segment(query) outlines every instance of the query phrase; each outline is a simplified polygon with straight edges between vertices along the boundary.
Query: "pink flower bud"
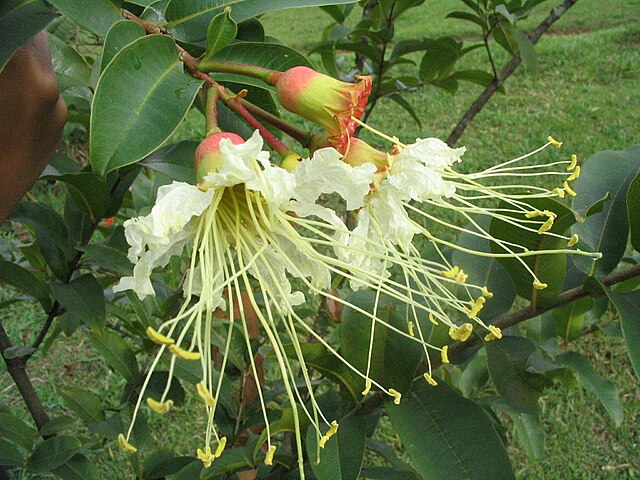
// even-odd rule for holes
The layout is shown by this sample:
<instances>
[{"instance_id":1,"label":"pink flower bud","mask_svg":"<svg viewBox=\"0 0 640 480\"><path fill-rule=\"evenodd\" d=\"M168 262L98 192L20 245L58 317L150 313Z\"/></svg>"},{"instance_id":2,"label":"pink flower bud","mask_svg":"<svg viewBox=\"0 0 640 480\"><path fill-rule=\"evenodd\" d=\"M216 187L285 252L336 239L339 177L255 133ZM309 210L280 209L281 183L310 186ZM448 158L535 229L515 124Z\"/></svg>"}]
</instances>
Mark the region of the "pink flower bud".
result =
<instances>
[{"instance_id":1,"label":"pink flower bud","mask_svg":"<svg viewBox=\"0 0 640 480\"><path fill-rule=\"evenodd\" d=\"M324 127L328 131L330 144L340 152L344 153L357 127L352 117L360 119L364 112L372 86L371 77L367 76L356 77L356 83L346 83L320 73L308 67L301 66L292 68L285 72L273 74L271 80L275 86L278 99L284 108Z\"/></svg>"},{"instance_id":2,"label":"pink flower bud","mask_svg":"<svg viewBox=\"0 0 640 480\"><path fill-rule=\"evenodd\" d=\"M196 173L196 177L197 183L202 182L204 177L210 173L218 171L223 162L219 146L220 141L225 138L230 140L235 145L245 143L245 140L237 134L226 132L218 132L206 137L198 146L195 153L194 165Z\"/></svg>"}]
</instances>

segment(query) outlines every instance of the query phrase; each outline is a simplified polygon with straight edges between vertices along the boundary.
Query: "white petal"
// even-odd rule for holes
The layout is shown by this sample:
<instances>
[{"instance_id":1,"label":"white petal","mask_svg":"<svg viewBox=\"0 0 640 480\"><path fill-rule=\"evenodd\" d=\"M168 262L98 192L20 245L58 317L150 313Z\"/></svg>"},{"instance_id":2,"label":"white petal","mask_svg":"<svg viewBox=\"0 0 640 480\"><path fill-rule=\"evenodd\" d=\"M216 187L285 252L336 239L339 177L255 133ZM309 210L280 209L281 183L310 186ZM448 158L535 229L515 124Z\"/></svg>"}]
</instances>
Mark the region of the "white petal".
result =
<instances>
[{"instance_id":1,"label":"white petal","mask_svg":"<svg viewBox=\"0 0 640 480\"><path fill-rule=\"evenodd\" d=\"M413 236L421 231L411 220L401 202L401 192L390 185L384 185L371 196L367 209L369 209L376 221L384 238L395 245L400 245L406 250L410 246Z\"/></svg>"},{"instance_id":2,"label":"white petal","mask_svg":"<svg viewBox=\"0 0 640 480\"><path fill-rule=\"evenodd\" d=\"M428 138L426 139L416 139L415 143L407 146L398 156L399 159L407 158L411 158L421 162L426 166L436 169L441 169L451 166L453 163L461 161L461 157L465 152L467 148L463 147L452 149L446 143L439 139L435 138Z\"/></svg>"},{"instance_id":3,"label":"white petal","mask_svg":"<svg viewBox=\"0 0 640 480\"><path fill-rule=\"evenodd\" d=\"M155 295L155 292L151 283L150 278L151 273L154 266L154 262L155 258L151 252L146 252L139 260L134 267L133 276L127 277L123 277L113 288L113 292L118 292L128 290L132 290L136 293L140 300L142 300L148 295Z\"/></svg>"},{"instance_id":4,"label":"white petal","mask_svg":"<svg viewBox=\"0 0 640 480\"><path fill-rule=\"evenodd\" d=\"M259 175L246 183L247 188L261 192L262 195L270 207L276 209L291 199L295 188L296 180L295 175L280 167L272 166L268 161L263 163L264 169Z\"/></svg>"},{"instance_id":5,"label":"white petal","mask_svg":"<svg viewBox=\"0 0 640 480\"><path fill-rule=\"evenodd\" d=\"M438 199L442 197L449 197L455 193L455 188L454 184L443 179L441 174L433 169L426 166L411 158L405 157L397 160L392 167L386 180L391 186L395 187L404 201L408 200L409 198L420 201L424 201L428 199Z\"/></svg>"},{"instance_id":6,"label":"white petal","mask_svg":"<svg viewBox=\"0 0 640 480\"><path fill-rule=\"evenodd\" d=\"M292 293L292 286L286 274L287 268L287 262L273 246L268 246L256 260L249 270L252 276L260 282L265 291L269 293L273 298L275 302L274 304L278 310L285 313L290 311L292 307L303 304L305 301L304 293L297 291Z\"/></svg>"},{"instance_id":7,"label":"white petal","mask_svg":"<svg viewBox=\"0 0 640 480\"><path fill-rule=\"evenodd\" d=\"M311 159L306 159L301 162L294 172L296 177L296 187L293 197L302 203L315 203L321 194L337 193L346 200L347 210L354 210L361 207L364 203L364 198L369 192L370 185L373 181L377 168L372 162L356 167L352 167L340 160L340 155L334 148L324 148L316 151Z\"/></svg>"},{"instance_id":8,"label":"white petal","mask_svg":"<svg viewBox=\"0 0 640 480\"><path fill-rule=\"evenodd\" d=\"M286 267L288 272L295 277L303 276L310 279L311 283L316 287L322 289L331 287L331 274L326 264L311 257L308 252L303 249L299 245L282 235L274 234L273 236L278 243L278 246L283 250L284 256L297 268L295 269L288 263Z\"/></svg>"}]
</instances>

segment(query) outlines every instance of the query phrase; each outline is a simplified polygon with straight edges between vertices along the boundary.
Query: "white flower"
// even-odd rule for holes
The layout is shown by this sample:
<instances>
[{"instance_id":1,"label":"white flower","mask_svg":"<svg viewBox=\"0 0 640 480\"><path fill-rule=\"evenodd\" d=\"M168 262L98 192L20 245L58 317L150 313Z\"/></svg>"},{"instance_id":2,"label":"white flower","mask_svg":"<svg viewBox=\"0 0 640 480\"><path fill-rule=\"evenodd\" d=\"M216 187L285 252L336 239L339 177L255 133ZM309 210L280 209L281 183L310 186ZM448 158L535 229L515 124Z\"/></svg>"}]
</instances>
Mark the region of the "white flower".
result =
<instances>
[{"instance_id":1,"label":"white flower","mask_svg":"<svg viewBox=\"0 0 640 480\"><path fill-rule=\"evenodd\" d=\"M398 156L398 160L407 159L412 159L421 163L430 168L437 170L446 168L451 166L455 163L461 161L461 157L466 151L466 147L454 148L450 148L446 143L439 139L435 138L420 139L418 138L415 143L402 148Z\"/></svg>"},{"instance_id":2,"label":"white flower","mask_svg":"<svg viewBox=\"0 0 640 480\"><path fill-rule=\"evenodd\" d=\"M388 176L383 182L383 189L386 183L396 188L404 201L411 199L419 201L425 201L429 199L438 199L441 197L451 197L455 192L455 187L453 183L444 180L440 172L433 168L426 166L413 158L405 156L396 160L391 167L389 171Z\"/></svg>"}]
</instances>

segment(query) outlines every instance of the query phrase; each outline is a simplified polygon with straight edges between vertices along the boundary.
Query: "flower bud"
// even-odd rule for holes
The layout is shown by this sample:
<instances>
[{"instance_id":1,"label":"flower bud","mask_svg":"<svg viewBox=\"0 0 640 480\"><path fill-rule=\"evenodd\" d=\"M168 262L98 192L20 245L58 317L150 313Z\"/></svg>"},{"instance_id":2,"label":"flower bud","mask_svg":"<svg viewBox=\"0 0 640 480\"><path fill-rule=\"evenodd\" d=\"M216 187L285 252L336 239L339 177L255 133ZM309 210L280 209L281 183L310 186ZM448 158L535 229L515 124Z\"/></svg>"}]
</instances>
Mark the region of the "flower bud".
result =
<instances>
[{"instance_id":1,"label":"flower bud","mask_svg":"<svg viewBox=\"0 0 640 480\"><path fill-rule=\"evenodd\" d=\"M351 137L343 154L342 161L353 167L356 167L368 163L373 163L380 169L388 166L388 154L372 147L362 140L356 137ZM332 146L330 139L326 136L314 136L311 141L309 148L312 153L318 149Z\"/></svg>"},{"instance_id":2,"label":"flower bud","mask_svg":"<svg viewBox=\"0 0 640 480\"><path fill-rule=\"evenodd\" d=\"M196 178L198 183L202 182L204 177L210 173L218 171L224 161L220 152L219 144L221 140L225 138L230 140L235 146L246 142L245 140L237 134L226 132L218 132L206 137L198 146L195 153L194 165L196 173Z\"/></svg>"},{"instance_id":3,"label":"flower bud","mask_svg":"<svg viewBox=\"0 0 640 480\"><path fill-rule=\"evenodd\" d=\"M282 73L272 75L272 81L276 88L277 97L282 106L289 111L318 124L325 128L329 134L329 141L340 153L344 153L357 126L352 117L359 119L363 115L372 86L371 77L367 76L356 77L356 83L348 83L340 81L304 66L299 66Z\"/></svg>"}]
</instances>

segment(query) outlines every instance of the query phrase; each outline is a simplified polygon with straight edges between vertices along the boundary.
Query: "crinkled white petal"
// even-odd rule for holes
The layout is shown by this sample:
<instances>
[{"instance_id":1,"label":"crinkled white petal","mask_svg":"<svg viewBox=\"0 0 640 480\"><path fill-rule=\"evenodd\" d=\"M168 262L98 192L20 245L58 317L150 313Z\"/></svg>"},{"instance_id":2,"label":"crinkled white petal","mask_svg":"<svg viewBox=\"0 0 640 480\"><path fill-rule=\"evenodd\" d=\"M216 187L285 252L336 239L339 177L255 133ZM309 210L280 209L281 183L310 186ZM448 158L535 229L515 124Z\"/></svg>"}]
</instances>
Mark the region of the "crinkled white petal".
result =
<instances>
[{"instance_id":1,"label":"crinkled white petal","mask_svg":"<svg viewBox=\"0 0 640 480\"><path fill-rule=\"evenodd\" d=\"M364 196L368 194L370 185L373 181L377 168L372 162L356 167L352 167L340 160L341 156L334 148L324 148L316 151L311 159L304 159L295 170L296 188L292 197L302 203L313 204L321 194L337 193L346 200L346 206L348 210L354 210L361 207L364 202Z\"/></svg>"},{"instance_id":2,"label":"crinkled white petal","mask_svg":"<svg viewBox=\"0 0 640 480\"><path fill-rule=\"evenodd\" d=\"M295 175L280 167L271 165L268 160L262 162L263 170L254 178L246 183L247 188L251 190L255 190L260 192L269 206L274 209L280 208L283 204L291 199L295 188L296 182Z\"/></svg>"},{"instance_id":3,"label":"crinkled white petal","mask_svg":"<svg viewBox=\"0 0 640 480\"><path fill-rule=\"evenodd\" d=\"M219 267L218 263L213 257L212 264L207 266L207 268L203 268L199 265L192 269L187 270L185 276L186 279L183 285L183 294L186 298L190 295L200 296L205 303L208 309L212 311L218 308L226 310L227 306L223 291L224 277L223 271ZM203 285L207 285L206 290Z\"/></svg>"},{"instance_id":4,"label":"crinkled white petal","mask_svg":"<svg viewBox=\"0 0 640 480\"><path fill-rule=\"evenodd\" d=\"M402 200L415 199L413 200L424 201L430 199L438 199L442 197L451 197L455 192L455 185L451 182L444 180L441 174L432 168L426 166L411 158L405 157L396 161L390 171L385 181L394 187L400 192Z\"/></svg>"},{"instance_id":5,"label":"crinkled white petal","mask_svg":"<svg viewBox=\"0 0 640 480\"><path fill-rule=\"evenodd\" d=\"M155 292L150 280L150 276L154 266L155 257L151 252L146 252L136 263L133 270L133 276L123 277L120 280L113 288L114 293L127 290L132 290L136 293L140 300L142 300L149 295L155 295Z\"/></svg>"},{"instance_id":6,"label":"crinkled white petal","mask_svg":"<svg viewBox=\"0 0 640 480\"><path fill-rule=\"evenodd\" d=\"M407 250L411 243L413 236L421 231L411 220L403 205L401 200L402 194L398 189L390 185L384 185L370 197L367 208L375 219L382 235L384 239L395 245L400 245L403 249Z\"/></svg>"},{"instance_id":7,"label":"crinkled white petal","mask_svg":"<svg viewBox=\"0 0 640 480\"><path fill-rule=\"evenodd\" d=\"M453 149L440 139L434 138L419 139L419 137L414 144L409 145L400 152L398 159L410 158L416 160L433 169L442 169L451 166L453 163L461 161L461 157L466 151L466 147L462 147Z\"/></svg>"},{"instance_id":8,"label":"crinkled white petal","mask_svg":"<svg viewBox=\"0 0 640 480\"><path fill-rule=\"evenodd\" d=\"M280 311L286 313L290 311L292 307L303 304L305 300L304 294L299 291L292 292L292 286L286 274L287 270L287 262L275 248L271 245L266 248L249 269L250 274L260 282L265 291L270 293L274 298L276 308Z\"/></svg>"},{"instance_id":9,"label":"crinkled white petal","mask_svg":"<svg viewBox=\"0 0 640 480\"><path fill-rule=\"evenodd\" d=\"M284 255L297 269L293 269L289 263L286 270L294 277L300 277L300 273L311 281L312 285L320 289L330 288L331 284L331 274L326 264L314 259L298 245L283 235L274 234L273 236L276 240Z\"/></svg>"}]
</instances>

